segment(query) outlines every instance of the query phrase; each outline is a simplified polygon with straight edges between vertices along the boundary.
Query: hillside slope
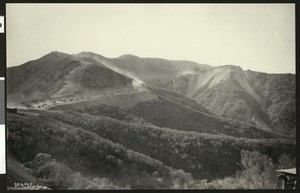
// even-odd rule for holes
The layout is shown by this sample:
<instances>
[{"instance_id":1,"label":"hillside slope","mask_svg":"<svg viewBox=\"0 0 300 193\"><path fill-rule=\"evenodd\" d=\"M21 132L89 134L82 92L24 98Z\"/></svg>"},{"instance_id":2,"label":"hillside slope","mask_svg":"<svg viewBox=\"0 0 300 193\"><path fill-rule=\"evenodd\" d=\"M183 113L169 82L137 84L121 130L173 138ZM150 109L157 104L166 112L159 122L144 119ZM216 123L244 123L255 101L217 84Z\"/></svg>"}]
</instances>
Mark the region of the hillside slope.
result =
<instances>
[{"instance_id":1,"label":"hillside slope","mask_svg":"<svg viewBox=\"0 0 300 193\"><path fill-rule=\"evenodd\" d=\"M295 129L295 76L291 74L270 75L265 73L256 73L248 71L243 71L240 67L234 66L220 66L212 69L200 72L193 72L177 76L171 87L176 91L182 93L195 100L216 115L253 124L264 130L277 132L285 134L293 134L289 132Z\"/></svg>"},{"instance_id":2,"label":"hillside slope","mask_svg":"<svg viewBox=\"0 0 300 193\"><path fill-rule=\"evenodd\" d=\"M216 115L249 123L255 125L261 129L264 130L293 135L295 131L295 75L291 74L280 74L276 75L249 71L245 71L240 67L232 65L228 65L215 67L187 61L174 61L155 58L143 58L129 54L121 56L117 58L108 58L92 53L83 52L77 55L81 57L91 57L99 62L102 62L105 66L133 79L144 88L146 84L175 91L181 93L203 105L207 109ZM286 86L282 85L290 84Z\"/></svg>"},{"instance_id":3,"label":"hillside slope","mask_svg":"<svg viewBox=\"0 0 300 193\"><path fill-rule=\"evenodd\" d=\"M28 107L36 107L44 103L51 103L65 100L70 98L81 97L94 96L105 93L118 92L133 91L132 80L129 78L117 73L91 58L80 58L70 55L58 52L52 52L37 60L31 61L19 66L10 68L7 69L7 82L8 104L16 105L22 105Z\"/></svg>"}]
</instances>

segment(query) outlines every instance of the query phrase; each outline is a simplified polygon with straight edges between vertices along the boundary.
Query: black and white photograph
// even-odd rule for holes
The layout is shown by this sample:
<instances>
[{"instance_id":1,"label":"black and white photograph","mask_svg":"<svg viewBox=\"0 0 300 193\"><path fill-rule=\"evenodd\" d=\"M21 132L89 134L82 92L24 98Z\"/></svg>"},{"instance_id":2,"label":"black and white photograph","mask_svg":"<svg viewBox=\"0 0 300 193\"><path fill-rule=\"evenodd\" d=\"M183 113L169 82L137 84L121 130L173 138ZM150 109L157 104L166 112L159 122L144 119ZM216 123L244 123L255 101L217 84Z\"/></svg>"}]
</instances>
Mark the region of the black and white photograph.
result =
<instances>
[{"instance_id":1,"label":"black and white photograph","mask_svg":"<svg viewBox=\"0 0 300 193\"><path fill-rule=\"evenodd\" d=\"M5 33L6 37L6 159L7 190L117 190L198 189L296 189L296 48L295 3L232 3L228 4L214 3L166 3L162 4L132 3L6 3Z\"/></svg>"}]
</instances>

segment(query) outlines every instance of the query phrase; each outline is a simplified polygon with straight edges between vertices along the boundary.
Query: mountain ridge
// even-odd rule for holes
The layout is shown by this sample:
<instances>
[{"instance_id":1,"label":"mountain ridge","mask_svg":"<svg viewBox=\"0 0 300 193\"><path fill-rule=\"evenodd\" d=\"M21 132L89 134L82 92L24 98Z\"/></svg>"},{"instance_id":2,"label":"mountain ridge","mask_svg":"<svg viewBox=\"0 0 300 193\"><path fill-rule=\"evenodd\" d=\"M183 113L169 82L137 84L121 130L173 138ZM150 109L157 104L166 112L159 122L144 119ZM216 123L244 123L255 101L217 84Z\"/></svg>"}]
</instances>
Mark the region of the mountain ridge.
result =
<instances>
[{"instance_id":1,"label":"mountain ridge","mask_svg":"<svg viewBox=\"0 0 300 193\"><path fill-rule=\"evenodd\" d=\"M30 61L18 67L8 68L8 91L9 99L16 100L23 97L25 104L29 94L34 87L38 91L45 85L51 84L51 89L50 87L33 94L33 100L37 100L36 98L44 92L48 93L47 97L54 98L62 95L69 96L74 95L78 91L74 87L78 88L81 93L86 92L93 96L105 93L123 92L127 92L136 90L147 91L147 85L155 86L180 93L197 102L216 115L254 124L262 129L278 131L286 134L293 132L295 120L294 116L295 110L292 106L296 103L294 97L295 92L293 88L295 84L294 75L289 73L281 74L271 74L247 70L243 70L240 66L232 65L214 66L183 60L169 60L158 58L143 58L130 54L125 54L116 58L108 58L98 54L91 52L84 51L77 54L70 55L62 52L54 51L36 60ZM28 81L24 71L29 74L39 71L43 76L43 80L38 73L35 78ZM39 78L44 83L36 87L34 80ZM63 81L55 81L55 79L66 79ZM280 115L275 115L275 111L280 112ZM283 83L287 86L278 86ZM53 69L55 65L59 69ZM82 97L79 95L73 98ZM285 95L289 97L285 100ZM17 89L22 87L21 91ZM279 81L283 79L286 81Z\"/></svg>"}]
</instances>

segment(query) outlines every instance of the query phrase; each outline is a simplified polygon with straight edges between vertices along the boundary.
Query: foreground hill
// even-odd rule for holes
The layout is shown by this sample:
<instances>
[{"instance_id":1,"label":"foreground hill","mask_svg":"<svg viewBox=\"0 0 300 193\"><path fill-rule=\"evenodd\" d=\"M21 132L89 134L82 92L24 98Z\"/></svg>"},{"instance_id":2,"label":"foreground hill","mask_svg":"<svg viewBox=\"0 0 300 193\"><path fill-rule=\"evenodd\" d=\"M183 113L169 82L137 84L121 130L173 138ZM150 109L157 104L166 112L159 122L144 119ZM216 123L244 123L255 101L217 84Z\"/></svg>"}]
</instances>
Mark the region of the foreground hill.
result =
<instances>
[{"instance_id":1,"label":"foreground hill","mask_svg":"<svg viewBox=\"0 0 300 193\"><path fill-rule=\"evenodd\" d=\"M174 130L167 128L157 127L137 119L125 120L123 116L120 120L99 114L95 115L85 113L58 111L24 110L17 114L8 114L8 127L9 131L8 148L17 158L24 162L30 161L40 152L49 154L59 162L63 163L72 170L78 171L84 176L95 176L108 179L118 186L123 187L127 184L132 188L168 188L179 181L184 184L188 181L193 182L203 179L214 179L234 175L240 168L236 163L240 162L240 150L257 150L271 157L275 163L281 154L293 151L293 140L283 139L255 139L237 138L226 136Z\"/></svg>"},{"instance_id":2,"label":"foreground hill","mask_svg":"<svg viewBox=\"0 0 300 193\"><path fill-rule=\"evenodd\" d=\"M79 123L70 124L69 120L80 118L72 116L64 116L64 112L49 112L38 110L40 111L23 111L19 114L8 114L9 135L8 142L8 150L19 159L23 163L33 160L38 153L46 153L52 156L55 160L64 164L73 171L81 172L79 174L86 177L91 176L96 176L100 178L107 178L124 188L128 184L131 188L146 187L152 188L153 184L158 188L161 187L160 182L156 182L156 178L163 178L165 181L163 185L171 185L170 177L175 170L165 165L161 162L141 153L137 152L118 143L112 141L102 135L97 134L92 130L83 129L80 125L88 122L84 119L78 120ZM50 172L60 170L55 166L43 166ZM63 116L66 120L60 120L56 118ZM58 184L63 183L58 179ZM158 172L155 176L151 174Z\"/></svg>"}]
</instances>

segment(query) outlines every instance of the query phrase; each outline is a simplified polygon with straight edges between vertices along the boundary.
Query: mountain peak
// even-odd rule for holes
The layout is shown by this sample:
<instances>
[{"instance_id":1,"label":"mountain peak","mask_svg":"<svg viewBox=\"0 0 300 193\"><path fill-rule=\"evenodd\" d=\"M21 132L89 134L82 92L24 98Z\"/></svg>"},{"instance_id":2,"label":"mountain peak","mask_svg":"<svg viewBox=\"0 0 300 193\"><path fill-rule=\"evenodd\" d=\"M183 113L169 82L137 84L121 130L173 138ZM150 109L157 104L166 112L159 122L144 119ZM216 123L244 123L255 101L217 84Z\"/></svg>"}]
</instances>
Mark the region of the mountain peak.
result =
<instances>
[{"instance_id":1,"label":"mountain peak","mask_svg":"<svg viewBox=\"0 0 300 193\"><path fill-rule=\"evenodd\" d=\"M75 55L100 55L95 53L94 52L88 51L87 51L82 51L77 54Z\"/></svg>"},{"instance_id":2,"label":"mountain peak","mask_svg":"<svg viewBox=\"0 0 300 193\"><path fill-rule=\"evenodd\" d=\"M118 57L118 58L122 59L127 58L140 58L140 57L130 54L125 54Z\"/></svg>"},{"instance_id":3,"label":"mountain peak","mask_svg":"<svg viewBox=\"0 0 300 193\"><path fill-rule=\"evenodd\" d=\"M36 60L43 61L56 61L66 57L70 57L72 55L69 55L69 54L57 51L53 51L45 55L38 59Z\"/></svg>"},{"instance_id":4,"label":"mountain peak","mask_svg":"<svg viewBox=\"0 0 300 193\"><path fill-rule=\"evenodd\" d=\"M70 55L68 54L63 52L57 51L53 51L48 54L46 55L61 55L59 56L66 55Z\"/></svg>"}]
</instances>

